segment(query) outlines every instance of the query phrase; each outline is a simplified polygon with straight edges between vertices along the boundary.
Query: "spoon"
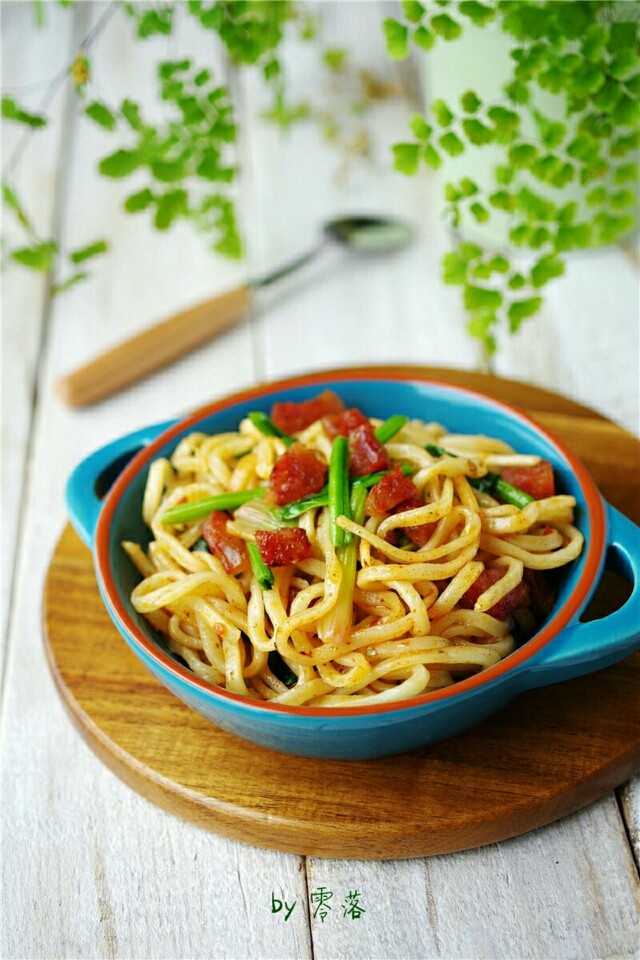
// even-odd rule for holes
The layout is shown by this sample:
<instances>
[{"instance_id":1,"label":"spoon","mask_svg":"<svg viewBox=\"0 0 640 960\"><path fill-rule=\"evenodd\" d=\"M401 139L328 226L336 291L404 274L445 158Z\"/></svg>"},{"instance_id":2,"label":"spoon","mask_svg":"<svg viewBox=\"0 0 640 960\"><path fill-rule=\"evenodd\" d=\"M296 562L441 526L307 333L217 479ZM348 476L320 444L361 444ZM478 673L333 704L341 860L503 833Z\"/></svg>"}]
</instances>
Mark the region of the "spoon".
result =
<instances>
[{"instance_id":1,"label":"spoon","mask_svg":"<svg viewBox=\"0 0 640 960\"><path fill-rule=\"evenodd\" d=\"M387 217L356 215L331 220L324 225L319 242L313 249L263 276L171 316L110 349L59 380L56 385L57 393L71 406L85 406L104 398L160 369L226 330L242 318L250 305L253 293L293 273L317 257L328 243L334 242L358 254L390 254L407 246L412 241L413 231L407 222Z\"/></svg>"}]
</instances>

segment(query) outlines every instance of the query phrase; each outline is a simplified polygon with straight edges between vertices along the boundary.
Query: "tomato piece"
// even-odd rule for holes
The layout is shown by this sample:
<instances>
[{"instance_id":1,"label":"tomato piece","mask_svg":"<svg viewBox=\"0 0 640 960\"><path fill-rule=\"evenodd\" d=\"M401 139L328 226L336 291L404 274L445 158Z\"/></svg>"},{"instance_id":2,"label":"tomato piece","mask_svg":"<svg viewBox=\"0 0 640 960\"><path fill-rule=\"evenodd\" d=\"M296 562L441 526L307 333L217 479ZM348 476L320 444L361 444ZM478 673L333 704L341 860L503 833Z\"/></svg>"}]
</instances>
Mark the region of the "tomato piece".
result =
<instances>
[{"instance_id":1,"label":"tomato piece","mask_svg":"<svg viewBox=\"0 0 640 960\"><path fill-rule=\"evenodd\" d=\"M281 430L290 435L294 434L304 429L322 417L338 413L345 409L343 401L333 391L325 390L319 395L300 402L286 401L275 402L272 406L270 415L272 420Z\"/></svg>"},{"instance_id":2,"label":"tomato piece","mask_svg":"<svg viewBox=\"0 0 640 960\"><path fill-rule=\"evenodd\" d=\"M500 600L485 612L498 619L505 620L514 610L531 606L531 598L528 584L523 580ZM473 609L478 597L504 576L503 570L495 567L489 567L482 571L480 575L466 592L459 600L459 605L467 609Z\"/></svg>"},{"instance_id":3,"label":"tomato piece","mask_svg":"<svg viewBox=\"0 0 640 960\"><path fill-rule=\"evenodd\" d=\"M327 464L317 452L305 447L302 443L296 442L289 447L287 451L276 460L267 485L266 498L281 506L292 502L310 494L318 492L325 485L328 468Z\"/></svg>"},{"instance_id":4,"label":"tomato piece","mask_svg":"<svg viewBox=\"0 0 640 960\"><path fill-rule=\"evenodd\" d=\"M255 532L255 538L263 560L270 566L285 566L313 556L313 548L305 530L301 528L282 528L277 530L269 531L259 530Z\"/></svg>"},{"instance_id":5,"label":"tomato piece","mask_svg":"<svg viewBox=\"0 0 640 960\"><path fill-rule=\"evenodd\" d=\"M406 476L400 467L396 466L371 488L367 496L365 507L365 512L370 515L384 514L396 507L404 501L409 500L415 500L417 496L417 490L410 477Z\"/></svg>"},{"instance_id":6,"label":"tomato piece","mask_svg":"<svg viewBox=\"0 0 640 960\"><path fill-rule=\"evenodd\" d=\"M357 408L350 408L340 412L322 417L323 427L331 440L338 436L348 437L350 433L358 427L369 422L368 418Z\"/></svg>"},{"instance_id":7,"label":"tomato piece","mask_svg":"<svg viewBox=\"0 0 640 960\"><path fill-rule=\"evenodd\" d=\"M390 458L383 444L377 439L373 426L368 422L353 429L349 435L349 447L350 453L349 470L352 475L361 476L390 468Z\"/></svg>"},{"instance_id":8,"label":"tomato piece","mask_svg":"<svg viewBox=\"0 0 640 960\"><path fill-rule=\"evenodd\" d=\"M233 575L243 572L249 567L249 559L244 541L240 538L231 534L227 530L228 514L222 511L213 511L204 522L201 533L212 554L220 560L226 572Z\"/></svg>"},{"instance_id":9,"label":"tomato piece","mask_svg":"<svg viewBox=\"0 0 640 960\"><path fill-rule=\"evenodd\" d=\"M537 500L544 499L555 495L555 484L553 468L550 462L542 459L539 463L531 466L507 467L501 471L502 478L513 486L524 491Z\"/></svg>"}]
</instances>

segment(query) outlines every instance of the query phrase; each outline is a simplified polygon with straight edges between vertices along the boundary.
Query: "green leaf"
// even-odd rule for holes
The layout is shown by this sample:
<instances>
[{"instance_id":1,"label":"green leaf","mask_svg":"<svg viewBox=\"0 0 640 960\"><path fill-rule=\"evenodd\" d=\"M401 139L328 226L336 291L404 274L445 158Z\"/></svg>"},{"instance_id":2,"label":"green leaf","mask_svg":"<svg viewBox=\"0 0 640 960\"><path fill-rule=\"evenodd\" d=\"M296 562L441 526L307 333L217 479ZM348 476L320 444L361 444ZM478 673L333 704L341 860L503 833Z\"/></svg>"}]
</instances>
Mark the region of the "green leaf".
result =
<instances>
[{"instance_id":1,"label":"green leaf","mask_svg":"<svg viewBox=\"0 0 640 960\"><path fill-rule=\"evenodd\" d=\"M520 224L510 230L509 234L509 238L512 243L517 246L523 246L528 243L533 231L531 227L526 224Z\"/></svg>"},{"instance_id":2,"label":"green leaf","mask_svg":"<svg viewBox=\"0 0 640 960\"><path fill-rule=\"evenodd\" d=\"M114 153L102 159L99 164L99 170L102 175L113 178L121 178L127 176L140 167L142 160L138 151L134 150L119 149Z\"/></svg>"},{"instance_id":3,"label":"green leaf","mask_svg":"<svg viewBox=\"0 0 640 960\"><path fill-rule=\"evenodd\" d=\"M420 25L415 31L413 35L413 40L415 44L425 51L431 50L436 41L435 34L423 25Z\"/></svg>"},{"instance_id":4,"label":"green leaf","mask_svg":"<svg viewBox=\"0 0 640 960\"><path fill-rule=\"evenodd\" d=\"M442 278L444 283L451 285L456 285L465 283L467 278L467 270L468 266L467 261L458 251L452 251L444 254L442 261Z\"/></svg>"},{"instance_id":5,"label":"green leaf","mask_svg":"<svg viewBox=\"0 0 640 960\"><path fill-rule=\"evenodd\" d=\"M473 91L469 90L462 94L460 101L463 110L468 113L474 113L482 106L482 102L478 96Z\"/></svg>"},{"instance_id":6,"label":"green leaf","mask_svg":"<svg viewBox=\"0 0 640 960\"><path fill-rule=\"evenodd\" d=\"M442 99L437 99L431 105L431 111L437 123L443 127L447 127L454 121L454 115L446 103Z\"/></svg>"},{"instance_id":7,"label":"green leaf","mask_svg":"<svg viewBox=\"0 0 640 960\"><path fill-rule=\"evenodd\" d=\"M517 208L531 221L548 221L553 219L556 213L556 207L554 203L550 201L526 187L522 187L517 194Z\"/></svg>"},{"instance_id":8,"label":"green leaf","mask_svg":"<svg viewBox=\"0 0 640 960\"><path fill-rule=\"evenodd\" d=\"M459 188L462 195L468 197L475 195L479 192L479 187L474 181L467 177L463 177L459 183Z\"/></svg>"},{"instance_id":9,"label":"green leaf","mask_svg":"<svg viewBox=\"0 0 640 960\"><path fill-rule=\"evenodd\" d=\"M498 166L495 170L495 177L498 184L502 186L508 186L513 182L515 175L515 169L511 166Z\"/></svg>"},{"instance_id":10,"label":"green leaf","mask_svg":"<svg viewBox=\"0 0 640 960\"><path fill-rule=\"evenodd\" d=\"M575 170L572 164L568 162L565 162L550 176L549 181L551 185L559 189L561 189L574 179Z\"/></svg>"},{"instance_id":11,"label":"green leaf","mask_svg":"<svg viewBox=\"0 0 640 960\"><path fill-rule=\"evenodd\" d=\"M496 105L489 108L487 112L488 117L496 126L513 130L518 128L520 121L520 115L514 111L499 105Z\"/></svg>"},{"instance_id":12,"label":"green leaf","mask_svg":"<svg viewBox=\"0 0 640 960\"><path fill-rule=\"evenodd\" d=\"M187 157L181 157L174 160L153 160L150 164L150 168L155 178L161 182L166 183L175 182L184 179L187 173Z\"/></svg>"},{"instance_id":13,"label":"green leaf","mask_svg":"<svg viewBox=\"0 0 640 960\"><path fill-rule=\"evenodd\" d=\"M466 309L470 311L485 310L495 311L499 308L503 301L503 296L500 291L470 284L466 284L464 292L464 304Z\"/></svg>"},{"instance_id":14,"label":"green leaf","mask_svg":"<svg viewBox=\"0 0 640 960\"><path fill-rule=\"evenodd\" d=\"M419 140L428 140L431 135L433 129L421 114L417 113L411 117L409 124L410 128L415 136Z\"/></svg>"},{"instance_id":15,"label":"green leaf","mask_svg":"<svg viewBox=\"0 0 640 960\"><path fill-rule=\"evenodd\" d=\"M172 27L173 8L168 6L144 10L138 19L137 32L139 37L143 39L156 35L170 35Z\"/></svg>"},{"instance_id":16,"label":"green leaf","mask_svg":"<svg viewBox=\"0 0 640 960\"><path fill-rule=\"evenodd\" d=\"M601 66L597 64L590 64L585 62L581 68L572 75L569 91L572 96L576 98L581 98L590 96L597 92L605 82L605 73Z\"/></svg>"},{"instance_id":17,"label":"green leaf","mask_svg":"<svg viewBox=\"0 0 640 960\"><path fill-rule=\"evenodd\" d=\"M139 107L136 103L129 99L126 99L121 102L120 111L122 115L133 130L140 132L144 129L144 124L142 120Z\"/></svg>"},{"instance_id":18,"label":"green leaf","mask_svg":"<svg viewBox=\"0 0 640 960\"><path fill-rule=\"evenodd\" d=\"M344 48L332 48L324 50L323 54L323 62L332 72L337 73L341 72L344 68L348 58L348 51Z\"/></svg>"},{"instance_id":19,"label":"green leaf","mask_svg":"<svg viewBox=\"0 0 640 960\"><path fill-rule=\"evenodd\" d=\"M18 249L11 252L11 258L22 265L35 270L43 272L51 271L58 248L57 244L51 240L46 242L37 243L32 246Z\"/></svg>"},{"instance_id":20,"label":"green leaf","mask_svg":"<svg viewBox=\"0 0 640 960\"><path fill-rule=\"evenodd\" d=\"M391 18L386 18L383 23L383 29L386 41L387 51L390 57L394 60L405 60L409 53L409 31L407 26Z\"/></svg>"},{"instance_id":21,"label":"green leaf","mask_svg":"<svg viewBox=\"0 0 640 960\"><path fill-rule=\"evenodd\" d=\"M559 226L555 240L555 249L559 252L565 252L575 248L584 248L590 245L592 237L592 229L590 224L586 223L578 223L576 224Z\"/></svg>"},{"instance_id":22,"label":"green leaf","mask_svg":"<svg viewBox=\"0 0 640 960\"><path fill-rule=\"evenodd\" d=\"M402 8L405 18L412 23L418 23L425 14L426 11L424 6L417 0L402 0Z\"/></svg>"},{"instance_id":23,"label":"green leaf","mask_svg":"<svg viewBox=\"0 0 640 960\"><path fill-rule=\"evenodd\" d=\"M619 166L614 169L613 176L614 183L618 185L635 182L638 177L638 166L634 163L627 163Z\"/></svg>"},{"instance_id":24,"label":"green leaf","mask_svg":"<svg viewBox=\"0 0 640 960\"><path fill-rule=\"evenodd\" d=\"M59 294L66 291L80 282L88 278L89 274L84 271L76 271L64 280L52 286L51 290L54 295Z\"/></svg>"},{"instance_id":25,"label":"green leaf","mask_svg":"<svg viewBox=\"0 0 640 960\"><path fill-rule=\"evenodd\" d=\"M513 273L510 277L508 281L508 287L513 290L521 289L525 286L527 282L525 278L522 274L518 273Z\"/></svg>"},{"instance_id":26,"label":"green leaf","mask_svg":"<svg viewBox=\"0 0 640 960\"><path fill-rule=\"evenodd\" d=\"M476 0L462 0L458 6L458 10L462 15L467 17L477 26L481 27L493 20L496 16L497 10L493 7L481 3Z\"/></svg>"},{"instance_id":27,"label":"green leaf","mask_svg":"<svg viewBox=\"0 0 640 960\"><path fill-rule=\"evenodd\" d=\"M154 223L158 230L167 230L175 219L186 214L187 210L188 195L185 190L179 189L167 193L158 198Z\"/></svg>"},{"instance_id":28,"label":"green leaf","mask_svg":"<svg viewBox=\"0 0 640 960\"><path fill-rule=\"evenodd\" d=\"M477 222L484 223L490 219L490 213L484 205L478 202L475 202L470 205L470 211Z\"/></svg>"},{"instance_id":29,"label":"green leaf","mask_svg":"<svg viewBox=\"0 0 640 960\"><path fill-rule=\"evenodd\" d=\"M34 233L30 221L19 200L17 195L11 186L4 182L2 185L3 196L3 200L6 206L13 210L18 220L27 231Z\"/></svg>"},{"instance_id":30,"label":"green leaf","mask_svg":"<svg viewBox=\"0 0 640 960\"><path fill-rule=\"evenodd\" d=\"M627 90L631 94L636 97L640 97L640 71L625 81L625 86Z\"/></svg>"},{"instance_id":31,"label":"green leaf","mask_svg":"<svg viewBox=\"0 0 640 960\"><path fill-rule=\"evenodd\" d=\"M85 114L96 123L109 131L113 131L117 125L117 118L105 104L97 101L94 101L85 108Z\"/></svg>"},{"instance_id":32,"label":"green leaf","mask_svg":"<svg viewBox=\"0 0 640 960\"><path fill-rule=\"evenodd\" d=\"M516 199L515 195L505 190L499 190L489 196L489 203L494 207L511 213L516 207Z\"/></svg>"},{"instance_id":33,"label":"green leaf","mask_svg":"<svg viewBox=\"0 0 640 960\"><path fill-rule=\"evenodd\" d=\"M636 127L640 121L640 102L635 98L624 95L618 102L613 109L611 113L611 118L616 125L623 126Z\"/></svg>"},{"instance_id":34,"label":"green leaf","mask_svg":"<svg viewBox=\"0 0 640 960\"><path fill-rule=\"evenodd\" d=\"M132 213L142 211L148 208L154 201L154 195L150 189L146 188L131 195L125 200L124 207L126 211Z\"/></svg>"},{"instance_id":35,"label":"green leaf","mask_svg":"<svg viewBox=\"0 0 640 960\"><path fill-rule=\"evenodd\" d=\"M439 142L442 147L450 156L454 157L463 153L465 148L464 144L454 132L450 131L440 137Z\"/></svg>"},{"instance_id":36,"label":"green leaf","mask_svg":"<svg viewBox=\"0 0 640 960\"><path fill-rule=\"evenodd\" d=\"M618 217L602 212L594 218L595 225L598 231L598 239L600 243L614 243L631 231L637 226L636 218L630 214Z\"/></svg>"},{"instance_id":37,"label":"green leaf","mask_svg":"<svg viewBox=\"0 0 640 960\"><path fill-rule=\"evenodd\" d=\"M394 166L396 170L407 175L414 175L417 171L419 167L420 157L420 148L418 144L401 143L393 145L392 149L394 156Z\"/></svg>"},{"instance_id":38,"label":"green leaf","mask_svg":"<svg viewBox=\"0 0 640 960\"><path fill-rule=\"evenodd\" d=\"M470 335L482 341L486 352L490 355L494 354L497 348L497 344L495 339L490 332L497 320L496 313L489 311L488 312L476 315L470 319L467 325L467 329Z\"/></svg>"},{"instance_id":39,"label":"green leaf","mask_svg":"<svg viewBox=\"0 0 640 960\"><path fill-rule=\"evenodd\" d=\"M528 87L523 83L517 80L515 80L505 85L504 89L506 94L512 102L521 105L527 104L530 99L530 92Z\"/></svg>"},{"instance_id":40,"label":"green leaf","mask_svg":"<svg viewBox=\"0 0 640 960\"><path fill-rule=\"evenodd\" d=\"M79 264L94 257L107 252L109 248L107 242L101 239L69 253L69 261L74 264Z\"/></svg>"},{"instance_id":41,"label":"green leaf","mask_svg":"<svg viewBox=\"0 0 640 960\"><path fill-rule=\"evenodd\" d=\"M483 251L480 245L469 242L462 242L458 247L458 253L468 261L476 259L482 255Z\"/></svg>"},{"instance_id":42,"label":"green leaf","mask_svg":"<svg viewBox=\"0 0 640 960\"><path fill-rule=\"evenodd\" d=\"M475 145L480 146L491 142L494 138L494 134L492 130L478 119L465 117L461 124L464 132L470 142Z\"/></svg>"},{"instance_id":43,"label":"green leaf","mask_svg":"<svg viewBox=\"0 0 640 960\"><path fill-rule=\"evenodd\" d=\"M553 121L544 116L541 112L535 110L533 113L536 124L542 140L545 145L550 148L558 147L563 141L567 133L567 125L561 122Z\"/></svg>"},{"instance_id":44,"label":"green leaf","mask_svg":"<svg viewBox=\"0 0 640 960\"><path fill-rule=\"evenodd\" d=\"M638 60L636 52L631 48L624 48L618 52L610 62L608 66L608 73L616 79L623 80L631 75L638 68Z\"/></svg>"},{"instance_id":45,"label":"green leaf","mask_svg":"<svg viewBox=\"0 0 640 960\"><path fill-rule=\"evenodd\" d=\"M40 128L45 126L47 122L46 118L39 114L32 113L21 108L12 97L2 97L1 109L2 111L2 117L6 120L22 123L34 129Z\"/></svg>"},{"instance_id":46,"label":"green leaf","mask_svg":"<svg viewBox=\"0 0 640 960\"><path fill-rule=\"evenodd\" d=\"M534 315L540 310L543 301L541 297L532 297L511 303L507 311L510 333L516 333L524 320Z\"/></svg>"},{"instance_id":47,"label":"green leaf","mask_svg":"<svg viewBox=\"0 0 640 960\"><path fill-rule=\"evenodd\" d=\"M585 194L585 201L587 205L592 207L605 205L608 201L608 193L604 186L597 186Z\"/></svg>"},{"instance_id":48,"label":"green leaf","mask_svg":"<svg viewBox=\"0 0 640 960\"><path fill-rule=\"evenodd\" d=\"M452 183L448 183L445 185L444 192L445 200L450 203L455 203L460 200L462 195L458 188Z\"/></svg>"},{"instance_id":49,"label":"green leaf","mask_svg":"<svg viewBox=\"0 0 640 960\"><path fill-rule=\"evenodd\" d=\"M612 210L621 211L631 206L632 207L636 205L637 201L637 194L635 190L629 188L627 189L618 191L612 194L610 198L610 203Z\"/></svg>"},{"instance_id":50,"label":"green leaf","mask_svg":"<svg viewBox=\"0 0 640 960\"><path fill-rule=\"evenodd\" d=\"M525 168L531 165L537 156L537 148L531 144L523 143L515 145L510 148L508 153L509 161L513 167L520 168Z\"/></svg>"},{"instance_id":51,"label":"green leaf","mask_svg":"<svg viewBox=\"0 0 640 960\"><path fill-rule=\"evenodd\" d=\"M531 282L534 288L539 288L555 278L563 275L565 268L565 263L557 256L551 254L542 257L535 263L531 270Z\"/></svg>"},{"instance_id":52,"label":"green leaf","mask_svg":"<svg viewBox=\"0 0 640 960\"><path fill-rule=\"evenodd\" d=\"M614 56L620 51L627 47L633 48L636 44L637 30L636 22L615 21L610 24L610 32L609 39L607 43L607 48Z\"/></svg>"},{"instance_id":53,"label":"green leaf","mask_svg":"<svg viewBox=\"0 0 640 960\"><path fill-rule=\"evenodd\" d=\"M442 164L442 158L435 148L430 143L424 148L423 155L423 161L432 169L437 170Z\"/></svg>"},{"instance_id":54,"label":"green leaf","mask_svg":"<svg viewBox=\"0 0 640 960\"><path fill-rule=\"evenodd\" d=\"M585 32L582 38L581 52L584 58L593 63L599 62L603 59L604 53L604 49L608 36L608 32L605 26L601 23L592 23Z\"/></svg>"},{"instance_id":55,"label":"green leaf","mask_svg":"<svg viewBox=\"0 0 640 960\"><path fill-rule=\"evenodd\" d=\"M447 41L452 41L458 38L462 32L462 28L459 23L447 14L440 14L431 18L430 25L433 31Z\"/></svg>"}]
</instances>

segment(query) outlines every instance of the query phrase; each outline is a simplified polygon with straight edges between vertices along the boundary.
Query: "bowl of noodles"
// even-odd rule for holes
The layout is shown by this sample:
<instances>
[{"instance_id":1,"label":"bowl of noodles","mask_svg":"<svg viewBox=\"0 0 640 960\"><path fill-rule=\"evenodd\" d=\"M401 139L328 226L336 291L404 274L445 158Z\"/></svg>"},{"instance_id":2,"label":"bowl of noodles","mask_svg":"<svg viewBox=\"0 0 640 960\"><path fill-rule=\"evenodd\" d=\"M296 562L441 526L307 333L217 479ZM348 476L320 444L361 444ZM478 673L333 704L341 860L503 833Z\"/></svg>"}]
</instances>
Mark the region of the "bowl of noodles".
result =
<instances>
[{"instance_id":1,"label":"bowl of noodles","mask_svg":"<svg viewBox=\"0 0 640 960\"><path fill-rule=\"evenodd\" d=\"M478 392L398 371L357 369L307 375L239 392L175 422L153 425L99 449L76 468L67 485L67 502L74 527L93 551L97 581L108 612L126 643L165 688L221 729L274 751L320 758L369 759L405 752L452 737L493 713L521 691L598 670L632 653L640 644L638 527L603 500L585 467L562 442L522 412ZM580 620L606 566L615 564L634 585L625 604L606 618L586 623Z\"/></svg>"}]
</instances>

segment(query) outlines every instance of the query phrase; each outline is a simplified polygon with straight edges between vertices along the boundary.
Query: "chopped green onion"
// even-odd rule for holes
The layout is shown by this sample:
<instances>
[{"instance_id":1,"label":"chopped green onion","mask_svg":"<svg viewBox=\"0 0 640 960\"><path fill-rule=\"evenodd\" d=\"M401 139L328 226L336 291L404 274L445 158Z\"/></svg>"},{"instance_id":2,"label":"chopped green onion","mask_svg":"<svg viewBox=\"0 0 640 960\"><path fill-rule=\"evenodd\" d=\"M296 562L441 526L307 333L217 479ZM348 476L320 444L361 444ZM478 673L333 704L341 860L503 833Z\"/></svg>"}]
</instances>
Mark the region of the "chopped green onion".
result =
<instances>
[{"instance_id":1,"label":"chopped green onion","mask_svg":"<svg viewBox=\"0 0 640 960\"><path fill-rule=\"evenodd\" d=\"M383 444L389 442L402 428L408 421L409 417L397 414L390 417L377 427L375 431L376 438Z\"/></svg>"},{"instance_id":2,"label":"chopped green onion","mask_svg":"<svg viewBox=\"0 0 640 960\"><path fill-rule=\"evenodd\" d=\"M476 478L467 477L470 484L475 488L490 494L496 494L505 502L522 509L535 500L531 495L505 481L499 474L488 472L484 477ZM456 455L436 445L430 444L425 447L432 456L448 456L456 458Z\"/></svg>"},{"instance_id":3,"label":"chopped green onion","mask_svg":"<svg viewBox=\"0 0 640 960\"><path fill-rule=\"evenodd\" d=\"M329 468L328 481L328 501L332 541L335 547L341 546L347 542L346 532L336 524L336 518L342 515L349 516L349 487L348 464L349 449L347 437L338 436L333 439Z\"/></svg>"},{"instance_id":4,"label":"chopped green onion","mask_svg":"<svg viewBox=\"0 0 640 960\"><path fill-rule=\"evenodd\" d=\"M248 418L263 435L276 437L282 440L288 446L296 442L296 438L290 436L280 429L267 414L259 411L255 411L248 414Z\"/></svg>"},{"instance_id":5,"label":"chopped green onion","mask_svg":"<svg viewBox=\"0 0 640 960\"><path fill-rule=\"evenodd\" d=\"M162 516L162 522L166 524L177 524L201 518L216 510L234 510L250 500L264 495L265 487L255 488L256 489L225 493L194 501L176 505L165 512Z\"/></svg>"},{"instance_id":6,"label":"chopped green onion","mask_svg":"<svg viewBox=\"0 0 640 960\"><path fill-rule=\"evenodd\" d=\"M342 567L342 576L336 602L334 606L323 619L321 630L321 636L324 642L331 643L342 643L352 626L353 614L353 595L356 581L358 546L357 539L351 536L350 541L337 548L337 555ZM364 520L365 504L367 493L366 488L362 486L357 487L352 486L350 502L350 514L354 521L361 525Z\"/></svg>"},{"instance_id":7,"label":"chopped green onion","mask_svg":"<svg viewBox=\"0 0 640 960\"><path fill-rule=\"evenodd\" d=\"M206 541L203 537L200 537L194 544L191 548L191 552L211 552L208 545Z\"/></svg>"},{"instance_id":8,"label":"chopped green onion","mask_svg":"<svg viewBox=\"0 0 640 960\"><path fill-rule=\"evenodd\" d=\"M275 581L274 576L270 568L264 561L256 543L252 541L247 541L246 545L253 573L255 577L262 589L267 590L272 588Z\"/></svg>"},{"instance_id":9,"label":"chopped green onion","mask_svg":"<svg viewBox=\"0 0 640 960\"><path fill-rule=\"evenodd\" d=\"M278 680L279 679L286 687L290 688L296 685L298 678L294 671L288 665L278 651L274 650L269 652L267 660L269 668Z\"/></svg>"},{"instance_id":10,"label":"chopped green onion","mask_svg":"<svg viewBox=\"0 0 640 960\"><path fill-rule=\"evenodd\" d=\"M292 520L308 510L326 506L329 498L328 485L319 491L283 506L277 512L282 520ZM384 470L354 478L351 482L351 489L362 488L367 489L380 481L390 470ZM405 475L410 475L415 471L411 465L404 464L400 467Z\"/></svg>"}]
</instances>

